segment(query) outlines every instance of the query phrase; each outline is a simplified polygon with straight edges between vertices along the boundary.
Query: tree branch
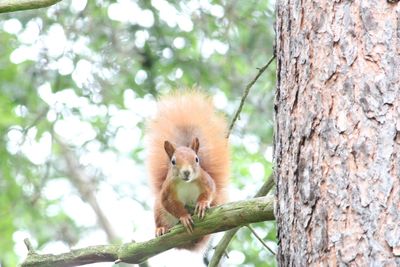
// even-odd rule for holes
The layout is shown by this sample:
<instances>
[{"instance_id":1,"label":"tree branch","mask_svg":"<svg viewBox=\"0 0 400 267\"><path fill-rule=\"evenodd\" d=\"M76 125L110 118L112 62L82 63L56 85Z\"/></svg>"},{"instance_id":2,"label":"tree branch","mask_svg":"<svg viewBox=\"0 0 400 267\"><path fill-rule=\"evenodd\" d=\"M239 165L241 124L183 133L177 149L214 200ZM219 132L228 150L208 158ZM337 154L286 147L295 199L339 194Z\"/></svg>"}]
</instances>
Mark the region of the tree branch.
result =
<instances>
[{"instance_id":1,"label":"tree branch","mask_svg":"<svg viewBox=\"0 0 400 267\"><path fill-rule=\"evenodd\" d=\"M60 0L0 0L0 13L13 12L22 10L35 9L46 7L56 4L56 3L62 1Z\"/></svg>"},{"instance_id":2,"label":"tree branch","mask_svg":"<svg viewBox=\"0 0 400 267\"><path fill-rule=\"evenodd\" d=\"M57 255L49 254L41 255L34 252L29 253L27 258L21 265L21 267L43 267L52 266L63 267L80 265L99 262L121 262L137 264L144 261L149 258L169 249L187 244L205 235L230 229L236 227L258 222L269 220L274 220L273 207L273 197L262 197L249 200L229 203L212 208L208 211L205 218L201 220L194 216L195 229L192 234L187 233L183 226L180 224L172 228L170 232L158 238L152 239L148 241L139 243L128 243L120 245L110 245L94 246L80 249L72 250L70 252Z\"/></svg>"},{"instance_id":3,"label":"tree branch","mask_svg":"<svg viewBox=\"0 0 400 267\"><path fill-rule=\"evenodd\" d=\"M276 251L275 253L262 239L255 231L251 226L247 225L247 227L252 233L262 244L272 255L276 255Z\"/></svg>"},{"instance_id":4,"label":"tree branch","mask_svg":"<svg viewBox=\"0 0 400 267\"><path fill-rule=\"evenodd\" d=\"M275 58L275 54L269 59L268 63L261 68L259 68L259 70L256 76L250 82L246 87L241 99L241 101L237 110L230 124L228 132L226 136L228 138L233 128L236 121L239 117L241 111L245 101L248 95L250 90L255 83L262 74L269 66L273 61Z\"/></svg>"},{"instance_id":5,"label":"tree branch","mask_svg":"<svg viewBox=\"0 0 400 267\"><path fill-rule=\"evenodd\" d=\"M105 232L109 242L112 243L118 241L119 239L114 230L110 222L98 203L97 198L95 193L95 189L91 182L91 178L87 176L79 162L77 158L64 142L55 134L53 134L53 138L59 145L61 150L62 156L65 160L66 164L66 170L71 182L79 192L82 200L88 203L96 214L98 221L101 227Z\"/></svg>"},{"instance_id":6,"label":"tree branch","mask_svg":"<svg viewBox=\"0 0 400 267\"><path fill-rule=\"evenodd\" d=\"M224 235L215 248L215 251L212 257L208 266L209 267L216 267L220 261L225 252L227 247L234 236L240 228L241 227L235 227L235 228L228 230ZM271 175L259 190L256 194L255 197L259 197L267 195L274 185L274 180L272 175Z\"/></svg>"}]
</instances>

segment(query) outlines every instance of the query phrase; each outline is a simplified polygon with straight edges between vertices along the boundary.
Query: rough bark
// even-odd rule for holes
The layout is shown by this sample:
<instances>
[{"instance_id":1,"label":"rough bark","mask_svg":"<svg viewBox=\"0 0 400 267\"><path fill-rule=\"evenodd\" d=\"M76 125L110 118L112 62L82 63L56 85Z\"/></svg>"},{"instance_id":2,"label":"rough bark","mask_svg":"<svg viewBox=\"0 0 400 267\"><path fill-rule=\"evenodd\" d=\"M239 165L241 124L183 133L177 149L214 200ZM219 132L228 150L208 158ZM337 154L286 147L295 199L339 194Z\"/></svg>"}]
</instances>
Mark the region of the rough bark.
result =
<instances>
[{"instance_id":1,"label":"rough bark","mask_svg":"<svg viewBox=\"0 0 400 267\"><path fill-rule=\"evenodd\" d=\"M280 244L278 260L280 266L400 266L400 66L400 6L386 1L286 1L277 3L277 71L275 153L276 201L276 214Z\"/></svg>"},{"instance_id":2,"label":"rough bark","mask_svg":"<svg viewBox=\"0 0 400 267\"><path fill-rule=\"evenodd\" d=\"M49 254L43 255L38 254L33 251L30 245L28 245L29 253L27 258L21 267L43 267L54 266L61 267L74 266L98 262L111 262L113 261L131 263L141 263L147 259L171 248L184 245L205 235L230 229L252 223L274 219L273 212L273 197L262 197L249 200L229 203L210 209L207 213L206 217L202 220L194 219L195 226L192 234L187 233L183 226L179 224L170 230L170 232L161 237L140 243L130 243L119 245L110 245L96 246L73 250L67 253L56 255Z\"/></svg>"},{"instance_id":3,"label":"rough bark","mask_svg":"<svg viewBox=\"0 0 400 267\"><path fill-rule=\"evenodd\" d=\"M13 12L22 10L35 9L46 7L53 5L61 1L62 0L0 0L0 13Z\"/></svg>"}]
</instances>

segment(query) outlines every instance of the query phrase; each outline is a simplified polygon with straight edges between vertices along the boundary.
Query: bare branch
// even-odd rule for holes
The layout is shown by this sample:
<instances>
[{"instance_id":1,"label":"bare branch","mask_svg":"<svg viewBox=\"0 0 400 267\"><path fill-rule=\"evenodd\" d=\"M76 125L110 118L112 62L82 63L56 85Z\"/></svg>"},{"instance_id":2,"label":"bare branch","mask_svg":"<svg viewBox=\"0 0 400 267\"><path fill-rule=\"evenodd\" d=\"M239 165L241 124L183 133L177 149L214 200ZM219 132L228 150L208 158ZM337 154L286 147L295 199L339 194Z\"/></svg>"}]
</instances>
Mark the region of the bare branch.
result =
<instances>
[{"instance_id":1,"label":"bare branch","mask_svg":"<svg viewBox=\"0 0 400 267\"><path fill-rule=\"evenodd\" d=\"M215 248L215 251L210 262L208 266L211 267L216 267L220 261L220 260L225 253L225 251L231 240L239 229L241 227L237 227L227 231L226 232L218 244ZM245 101L248 95L250 90L255 83L262 74L269 66L276 57L275 48L273 55L267 63L266 65L261 68L259 68L259 72L257 74L253 79L246 87L244 92L239 106L232 120L226 137L228 138L233 128L235 123L239 116ZM274 181L271 175L259 190L255 196L256 197L265 196L272 188L274 184Z\"/></svg>"},{"instance_id":2,"label":"bare branch","mask_svg":"<svg viewBox=\"0 0 400 267\"><path fill-rule=\"evenodd\" d=\"M0 0L0 13L13 12L22 10L35 9L46 7L53 5L61 1L62 0Z\"/></svg>"},{"instance_id":3,"label":"bare branch","mask_svg":"<svg viewBox=\"0 0 400 267\"><path fill-rule=\"evenodd\" d=\"M261 68L259 68L259 70L257 74L253 79L246 87L242 97L241 100L240 104L233 118L231 123L226 137L228 138L233 128L235 123L239 116L245 101L248 95L250 90L255 83L262 74L269 66L275 58L275 55L273 55L270 59L266 65Z\"/></svg>"},{"instance_id":4,"label":"bare branch","mask_svg":"<svg viewBox=\"0 0 400 267\"><path fill-rule=\"evenodd\" d=\"M73 250L67 253L57 255L49 254L43 255L35 254L28 254L27 260L20 267L43 267L52 266L63 267L80 265L99 262L121 262L137 264L144 261L149 258L169 249L187 244L205 235L230 229L235 227L268 220L274 220L273 209L273 197L262 197L249 200L230 203L212 208L208 211L204 220L199 220L196 215L194 219L195 224L195 228L192 234L187 233L183 226L180 224L172 228L170 232L161 237L144 242L138 243L128 243L120 245L112 245L96 246Z\"/></svg>"},{"instance_id":5,"label":"bare branch","mask_svg":"<svg viewBox=\"0 0 400 267\"><path fill-rule=\"evenodd\" d=\"M240 228L241 227L237 227L227 231L226 232L215 248L215 251L212 257L208 266L211 267L217 267L222 257L225 253L226 249L229 244L231 240ZM274 185L274 182L272 174L259 190L256 194L255 197L259 197L267 195Z\"/></svg>"},{"instance_id":6,"label":"bare branch","mask_svg":"<svg viewBox=\"0 0 400 267\"><path fill-rule=\"evenodd\" d=\"M35 252L31 243L29 239L27 238L25 238L24 241L25 244L29 253L35 253Z\"/></svg>"},{"instance_id":7,"label":"bare branch","mask_svg":"<svg viewBox=\"0 0 400 267\"><path fill-rule=\"evenodd\" d=\"M276 253L263 241L261 237L259 237L259 236L251 226L247 225L247 227L252 233L262 244L268 251L270 251L271 254L276 255Z\"/></svg>"},{"instance_id":8,"label":"bare branch","mask_svg":"<svg viewBox=\"0 0 400 267\"><path fill-rule=\"evenodd\" d=\"M70 180L79 192L82 199L89 204L95 213L97 217L99 223L101 227L105 232L107 236L108 241L111 243L119 240L110 222L98 203L97 198L95 194L95 190L90 182L92 179L87 176L79 162L76 157L64 142L55 134L53 134L55 141L60 145L62 156L65 160L66 164L67 173Z\"/></svg>"},{"instance_id":9,"label":"bare branch","mask_svg":"<svg viewBox=\"0 0 400 267\"><path fill-rule=\"evenodd\" d=\"M261 197L267 195L274 186L274 180L272 175L270 175L267 179L266 181L254 196L254 198Z\"/></svg>"}]
</instances>

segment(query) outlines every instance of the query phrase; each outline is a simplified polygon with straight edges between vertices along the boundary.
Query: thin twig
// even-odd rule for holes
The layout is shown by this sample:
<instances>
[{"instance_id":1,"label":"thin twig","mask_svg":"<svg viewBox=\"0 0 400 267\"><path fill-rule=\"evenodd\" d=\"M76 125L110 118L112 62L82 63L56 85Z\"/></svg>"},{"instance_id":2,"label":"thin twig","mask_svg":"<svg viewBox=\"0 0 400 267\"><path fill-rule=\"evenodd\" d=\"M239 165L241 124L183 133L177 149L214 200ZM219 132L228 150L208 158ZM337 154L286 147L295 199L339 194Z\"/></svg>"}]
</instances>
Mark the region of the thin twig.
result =
<instances>
[{"instance_id":1,"label":"thin twig","mask_svg":"<svg viewBox=\"0 0 400 267\"><path fill-rule=\"evenodd\" d=\"M247 224L247 228L249 228L252 233L262 244L262 245L274 255L276 255L276 253L261 239L258 235L253 228L248 225Z\"/></svg>"},{"instance_id":2,"label":"thin twig","mask_svg":"<svg viewBox=\"0 0 400 267\"><path fill-rule=\"evenodd\" d=\"M259 197L265 196L266 195L270 192L274 185L274 181L272 173L267 179L267 180L258 191L254 196L254 198Z\"/></svg>"},{"instance_id":3,"label":"thin twig","mask_svg":"<svg viewBox=\"0 0 400 267\"><path fill-rule=\"evenodd\" d=\"M110 243L118 242L119 239L114 230L108 218L101 207L96 196L93 183L89 182L94 179L90 178L80 164L76 156L73 152L63 140L57 135L53 135L55 142L57 142L60 147L62 157L64 158L66 167L66 172L71 182L79 192L81 199L90 205L97 217L99 224L106 234L107 238Z\"/></svg>"},{"instance_id":4,"label":"thin twig","mask_svg":"<svg viewBox=\"0 0 400 267\"><path fill-rule=\"evenodd\" d=\"M29 253L35 253L35 252L31 243L29 239L27 238L25 238L24 241L25 244Z\"/></svg>"},{"instance_id":5,"label":"thin twig","mask_svg":"<svg viewBox=\"0 0 400 267\"><path fill-rule=\"evenodd\" d=\"M216 267L219 263L223 255L226 254L226 249L230 242L233 237L240 228L241 227L237 227L230 230L226 231L224 235L215 248L215 251L208 266L211 267ZM233 118L228 131L226 138L228 138L240 113L251 88L258 79L262 74L269 66L276 57L274 52L273 56L269 60L266 65L259 69L258 73L253 79L246 87L244 92L239 106ZM256 197L262 196L267 194L272 188L274 184L274 181L271 175L259 190L255 196Z\"/></svg>"},{"instance_id":6,"label":"thin twig","mask_svg":"<svg viewBox=\"0 0 400 267\"><path fill-rule=\"evenodd\" d=\"M221 259L224 254L226 255L226 249L229 244L231 240L239 229L241 227L237 227L230 230L226 231L224 235L215 248L214 254L213 255L208 266L209 267L217 267ZM268 193L272 188L274 184L274 180L272 174L258 191L254 197L259 197L267 195Z\"/></svg>"},{"instance_id":7,"label":"thin twig","mask_svg":"<svg viewBox=\"0 0 400 267\"><path fill-rule=\"evenodd\" d=\"M239 116L245 101L248 95L250 90L255 83L262 74L269 66L275 58L275 55L273 55L270 59L266 65L259 69L257 70L259 70L257 74L249 84L248 83L243 94L241 100L240 104L235 114L229 127L229 129L226 138L228 138L233 128L235 123Z\"/></svg>"}]
</instances>

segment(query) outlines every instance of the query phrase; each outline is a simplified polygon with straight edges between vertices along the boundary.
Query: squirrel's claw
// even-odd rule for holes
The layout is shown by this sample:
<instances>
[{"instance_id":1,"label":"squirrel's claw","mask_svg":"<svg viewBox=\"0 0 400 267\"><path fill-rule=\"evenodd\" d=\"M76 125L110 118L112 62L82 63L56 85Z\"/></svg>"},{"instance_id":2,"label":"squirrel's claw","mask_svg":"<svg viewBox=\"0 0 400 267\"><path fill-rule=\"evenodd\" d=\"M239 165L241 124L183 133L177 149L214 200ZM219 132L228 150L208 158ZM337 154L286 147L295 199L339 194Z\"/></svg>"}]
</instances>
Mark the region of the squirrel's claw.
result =
<instances>
[{"instance_id":1,"label":"squirrel's claw","mask_svg":"<svg viewBox=\"0 0 400 267\"><path fill-rule=\"evenodd\" d=\"M186 229L188 233L192 233L193 231L193 220L190 215L191 214L186 214L188 215L181 216L180 219L181 222Z\"/></svg>"},{"instance_id":2,"label":"squirrel's claw","mask_svg":"<svg viewBox=\"0 0 400 267\"><path fill-rule=\"evenodd\" d=\"M197 214L200 219L204 218L206 210L210 207L210 205L208 201L200 201L198 202L197 203L195 209L195 214Z\"/></svg>"},{"instance_id":3,"label":"squirrel's claw","mask_svg":"<svg viewBox=\"0 0 400 267\"><path fill-rule=\"evenodd\" d=\"M162 236L163 235L169 231L170 230L166 227L162 226L163 227L157 227L156 230L156 234L155 232L156 237Z\"/></svg>"}]
</instances>

